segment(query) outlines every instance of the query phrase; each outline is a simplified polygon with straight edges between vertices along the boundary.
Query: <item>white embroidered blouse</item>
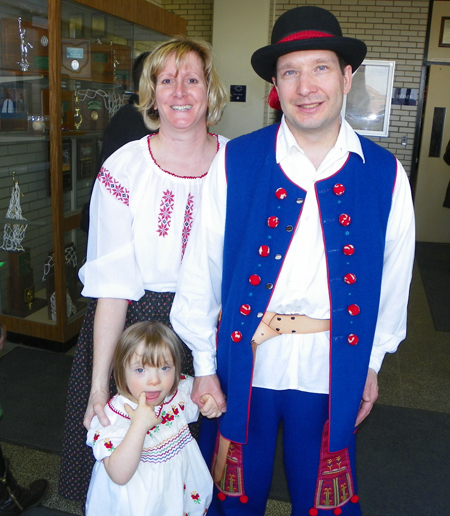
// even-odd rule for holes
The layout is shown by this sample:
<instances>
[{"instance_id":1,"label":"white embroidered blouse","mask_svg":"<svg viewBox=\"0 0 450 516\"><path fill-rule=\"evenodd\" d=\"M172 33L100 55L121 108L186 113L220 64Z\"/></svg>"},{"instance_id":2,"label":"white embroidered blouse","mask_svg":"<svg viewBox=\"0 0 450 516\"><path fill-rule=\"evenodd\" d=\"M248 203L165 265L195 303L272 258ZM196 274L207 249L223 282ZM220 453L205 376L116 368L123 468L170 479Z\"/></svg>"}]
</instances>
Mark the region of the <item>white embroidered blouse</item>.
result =
<instances>
[{"instance_id":1,"label":"white embroidered blouse","mask_svg":"<svg viewBox=\"0 0 450 516\"><path fill-rule=\"evenodd\" d=\"M161 169L153 159L150 148L150 136L128 143L119 149L106 160L98 175L93 191L90 208L90 224L86 263L80 270L79 275L84 286L82 296L139 300L146 290L158 292L174 292L182 259L191 231L193 219L199 205L202 190L207 174L199 177L180 177ZM218 149L225 145L227 138L216 136Z\"/></svg>"}]
</instances>

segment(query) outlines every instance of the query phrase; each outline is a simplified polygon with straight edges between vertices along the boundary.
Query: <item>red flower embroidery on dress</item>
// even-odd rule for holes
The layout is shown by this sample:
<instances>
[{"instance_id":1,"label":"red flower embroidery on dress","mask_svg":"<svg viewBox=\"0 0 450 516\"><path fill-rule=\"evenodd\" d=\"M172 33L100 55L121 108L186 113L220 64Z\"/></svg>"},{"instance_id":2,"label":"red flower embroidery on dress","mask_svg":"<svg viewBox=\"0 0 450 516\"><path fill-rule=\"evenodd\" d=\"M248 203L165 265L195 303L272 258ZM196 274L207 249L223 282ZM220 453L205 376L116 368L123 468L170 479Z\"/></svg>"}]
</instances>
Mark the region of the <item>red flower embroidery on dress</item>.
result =
<instances>
[{"instance_id":1,"label":"red flower embroidery on dress","mask_svg":"<svg viewBox=\"0 0 450 516\"><path fill-rule=\"evenodd\" d=\"M159 236L165 237L168 233L171 221L171 215L173 211L174 203L174 194L168 190L163 192L163 196L161 200L160 207L160 213L158 219L158 227L157 231L159 234Z\"/></svg>"},{"instance_id":2,"label":"red flower embroidery on dress","mask_svg":"<svg viewBox=\"0 0 450 516\"><path fill-rule=\"evenodd\" d=\"M182 236L182 254L181 259L183 259L184 254L189 237L191 231L193 220L193 211L194 205L193 201L194 197L189 192L185 210L184 221L183 225Z\"/></svg>"},{"instance_id":3,"label":"red flower embroidery on dress","mask_svg":"<svg viewBox=\"0 0 450 516\"><path fill-rule=\"evenodd\" d=\"M97 177L100 182L103 183L107 190L115 197L129 207L129 191L124 187L115 179L111 175L108 170L103 167L101 167L100 171Z\"/></svg>"},{"instance_id":4,"label":"red flower embroidery on dress","mask_svg":"<svg viewBox=\"0 0 450 516\"><path fill-rule=\"evenodd\" d=\"M108 440L104 442L104 446L109 450L114 451L115 449L115 448L110 440Z\"/></svg>"},{"instance_id":5,"label":"red flower embroidery on dress","mask_svg":"<svg viewBox=\"0 0 450 516\"><path fill-rule=\"evenodd\" d=\"M200 496L197 491L193 491L191 494L191 497L196 504L200 504L201 501Z\"/></svg>"},{"instance_id":6,"label":"red flower embroidery on dress","mask_svg":"<svg viewBox=\"0 0 450 516\"><path fill-rule=\"evenodd\" d=\"M96 431L93 438L93 442L94 446L95 444L98 439L100 435L100 432Z\"/></svg>"},{"instance_id":7,"label":"red flower embroidery on dress","mask_svg":"<svg viewBox=\"0 0 450 516\"><path fill-rule=\"evenodd\" d=\"M162 416L162 420L161 424L165 424L174 420L174 415L168 412L163 412Z\"/></svg>"}]
</instances>

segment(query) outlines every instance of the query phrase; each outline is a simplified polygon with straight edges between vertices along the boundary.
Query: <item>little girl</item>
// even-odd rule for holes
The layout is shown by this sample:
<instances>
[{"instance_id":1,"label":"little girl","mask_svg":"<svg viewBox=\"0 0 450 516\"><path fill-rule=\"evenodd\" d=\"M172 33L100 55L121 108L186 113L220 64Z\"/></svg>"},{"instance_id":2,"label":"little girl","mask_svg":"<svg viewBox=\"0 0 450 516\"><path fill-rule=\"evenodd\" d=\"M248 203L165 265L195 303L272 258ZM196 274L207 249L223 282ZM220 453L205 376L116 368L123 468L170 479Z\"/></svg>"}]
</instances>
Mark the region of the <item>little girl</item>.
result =
<instances>
[{"instance_id":1,"label":"little girl","mask_svg":"<svg viewBox=\"0 0 450 516\"><path fill-rule=\"evenodd\" d=\"M196 421L200 411L190 398L194 378L181 374L180 342L172 330L159 322L140 322L129 327L123 334L116 348L114 358L114 375L118 392L108 403L105 410L111 424L103 428L95 416L87 436L87 444L92 447L97 462L94 466L86 502L86 516L184 516L205 515L211 502L212 492L212 479L198 447L189 430L188 423ZM216 417L221 414L213 398L205 394L202 413L208 417Z\"/></svg>"}]
</instances>

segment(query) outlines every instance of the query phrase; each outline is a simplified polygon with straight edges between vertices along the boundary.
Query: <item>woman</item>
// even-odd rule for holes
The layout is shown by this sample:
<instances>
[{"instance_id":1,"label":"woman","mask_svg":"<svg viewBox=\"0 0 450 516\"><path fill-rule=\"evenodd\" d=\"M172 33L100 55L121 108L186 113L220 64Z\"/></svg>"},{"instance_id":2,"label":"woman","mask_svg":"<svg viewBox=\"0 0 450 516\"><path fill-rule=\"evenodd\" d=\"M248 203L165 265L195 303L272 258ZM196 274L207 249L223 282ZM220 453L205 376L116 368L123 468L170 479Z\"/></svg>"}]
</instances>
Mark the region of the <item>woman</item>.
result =
<instances>
[{"instance_id":1,"label":"woman","mask_svg":"<svg viewBox=\"0 0 450 516\"><path fill-rule=\"evenodd\" d=\"M226 92L213 67L211 47L207 43L179 37L161 44L146 59L139 86L140 100L139 108L147 125L152 129L159 129L158 133L127 144L110 156L103 165L96 181L91 202L87 261L79 273L84 286L83 295L93 298L87 311L75 354L69 387L59 490L64 497L84 503L93 463L92 454L86 444L86 431L95 413L103 426L110 424L104 412L104 405L116 391L111 375L114 349L124 328L138 321L155 320L168 324L179 269L199 202L202 188L209 167L219 148L225 144L225 138L207 133L207 128L220 120L226 101ZM193 374L191 353L185 348L183 372Z\"/></svg>"}]
</instances>

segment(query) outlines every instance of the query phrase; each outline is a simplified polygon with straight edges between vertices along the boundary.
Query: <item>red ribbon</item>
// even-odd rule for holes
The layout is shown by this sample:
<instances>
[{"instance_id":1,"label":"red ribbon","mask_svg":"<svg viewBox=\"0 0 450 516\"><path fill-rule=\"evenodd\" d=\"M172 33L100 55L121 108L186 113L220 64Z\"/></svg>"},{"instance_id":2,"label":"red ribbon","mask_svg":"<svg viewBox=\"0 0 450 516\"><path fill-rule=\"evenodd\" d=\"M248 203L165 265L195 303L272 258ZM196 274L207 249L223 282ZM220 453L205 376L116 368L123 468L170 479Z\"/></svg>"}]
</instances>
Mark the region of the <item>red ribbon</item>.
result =
<instances>
[{"instance_id":1,"label":"red ribbon","mask_svg":"<svg viewBox=\"0 0 450 516\"><path fill-rule=\"evenodd\" d=\"M306 30L289 35L277 42L278 43L282 43L292 41L307 39L319 38L330 37L335 37L332 35L327 33L316 31L310 30Z\"/></svg>"}]
</instances>

